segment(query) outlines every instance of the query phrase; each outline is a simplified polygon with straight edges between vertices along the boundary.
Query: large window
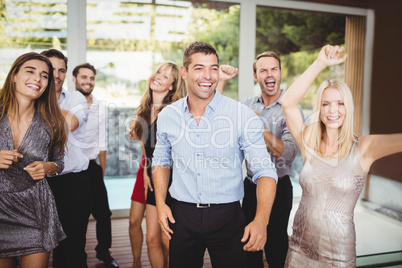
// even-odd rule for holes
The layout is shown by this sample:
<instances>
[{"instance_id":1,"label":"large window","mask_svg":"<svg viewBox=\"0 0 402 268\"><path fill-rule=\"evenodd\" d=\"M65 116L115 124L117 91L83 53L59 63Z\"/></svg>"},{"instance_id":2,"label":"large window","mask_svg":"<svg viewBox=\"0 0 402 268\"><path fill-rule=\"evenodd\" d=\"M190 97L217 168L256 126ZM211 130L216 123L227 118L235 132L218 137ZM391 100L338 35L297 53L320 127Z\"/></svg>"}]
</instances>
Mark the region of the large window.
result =
<instances>
[{"instance_id":1,"label":"large window","mask_svg":"<svg viewBox=\"0 0 402 268\"><path fill-rule=\"evenodd\" d=\"M122 177L134 177L138 168L138 164L142 154L138 142L128 140L127 129L128 123L140 101L145 90L146 81L154 68L164 61L172 61L182 66L182 55L185 48L194 41L204 41L213 45L217 50L221 62L227 64L238 65L239 31L239 18L240 6L223 3L208 3L204 1L200 3L195 3L188 1L140 1L132 2L116 0L87 0L87 61L94 65L97 70L96 84L94 95L100 99L105 101L109 109L109 142L106 174L109 178ZM237 78L227 84L227 95L237 100Z\"/></svg>"},{"instance_id":2,"label":"large window","mask_svg":"<svg viewBox=\"0 0 402 268\"><path fill-rule=\"evenodd\" d=\"M332 44L345 45L345 26L346 16L330 14L269 8L263 7L257 7L256 42L256 55L268 50L274 51L281 57L283 73L281 87L286 90L292 84L296 77L303 73L309 65L313 62L321 48L326 44ZM344 65L338 65L327 69L321 73L314 83L312 88L302 101L301 105L307 114L313 107L313 100L317 89L324 80L331 79L337 79L344 80Z\"/></svg>"},{"instance_id":3,"label":"large window","mask_svg":"<svg viewBox=\"0 0 402 268\"><path fill-rule=\"evenodd\" d=\"M24 53L33 51L40 52L46 49L53 48L59 49L66 53L67 31L67 0L50 0L45 2L41 2L24 0L0 0L0 86L2 86L12 64L18 56Z\"/></svg>"},{"instance_id":4,"label":"large window","mask_svg":"<svg viewBox=\"0 0 402 268\"><path fill-rule=\"evenodd\" d=\"M336 44L343 45L345 42L345 16L321 13L288 10L263 7L257 7L256 28L256 43L255 56L265 51L273 51L280 56L283 74L281 84L281 88L285 90L291 85L298 76L304 72L317 56L322 46L326 44ZM319 77L315 81L308 93L302 100L300 104L303 110L306 121L312 112L315 94L320 84L325 80L334 78L344 80L344 65L339 65L327 69L321 73ZM294 197L301 196L301 191L298 181L299 173L302 167L302 161L300 153L296 158L293 164L293 172L292 181L294 188ZM257 82L254 87L254 95L260 94L260 89Z\"/></svg>"}]
</instances>

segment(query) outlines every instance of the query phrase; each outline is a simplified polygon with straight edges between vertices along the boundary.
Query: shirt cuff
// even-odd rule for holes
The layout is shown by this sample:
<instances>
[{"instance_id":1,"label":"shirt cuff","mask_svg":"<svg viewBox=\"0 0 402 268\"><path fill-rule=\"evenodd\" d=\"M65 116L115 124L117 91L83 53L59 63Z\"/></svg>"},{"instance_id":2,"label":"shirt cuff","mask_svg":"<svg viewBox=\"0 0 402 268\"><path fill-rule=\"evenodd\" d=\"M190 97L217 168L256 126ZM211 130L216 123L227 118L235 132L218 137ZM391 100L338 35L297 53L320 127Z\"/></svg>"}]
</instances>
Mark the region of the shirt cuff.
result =
<instances>
[{"instance_id":1,"label":"shirt cuff","mask_svg":"<svg viewBox=\"0 0 402 268\"><path fill-rule=\"evenodd\" d=\"M297 154L297 145L294 144L284 143L283 147L283 151L281 156L279 157L285 160L286 162L291 163L295 158Z\"/></svg>"},{"instance_id":2,"label":"shirt cuff","mask_svg":"<svg viewBox=\"0 0 402 268\"><path fill-rule=\"evenodd\" d=\"M273 169L267 169L260 172L259 172L252 177L252 182L255 184L257 184L257 180L263 177L268 177L273 178L276 182L277 184L278 180L278 176L275 168L271 168Z\"/></svg>"}]
</instances>

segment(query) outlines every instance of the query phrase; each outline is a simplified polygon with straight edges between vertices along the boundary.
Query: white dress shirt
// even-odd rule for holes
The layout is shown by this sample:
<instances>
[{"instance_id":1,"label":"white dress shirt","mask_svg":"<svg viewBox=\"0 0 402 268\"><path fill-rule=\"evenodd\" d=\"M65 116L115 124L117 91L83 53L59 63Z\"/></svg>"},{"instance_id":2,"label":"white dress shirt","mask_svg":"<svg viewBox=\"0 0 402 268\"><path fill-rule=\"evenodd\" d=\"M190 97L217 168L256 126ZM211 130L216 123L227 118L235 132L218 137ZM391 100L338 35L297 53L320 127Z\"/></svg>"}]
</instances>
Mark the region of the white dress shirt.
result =
<instances>
[{"instance_id":1,"label":"white dress shirt","mask_svg":"<svg viewBox=\"0 0 402 268\"><path fill-rule=\"evenodd\" d=\"M82 149L85 145L85 134L88 117L87 103L85 97L81 93L77 91L73 92L68 92L63 88L60 96L59 103L60 108L69 112L77 118L79 122L78 128L71 132L69 132L67 144L67 148L64 159L65 166L64 170L59 175L75 172L80 172L88 168L89 160L87 156L84 153Z\"/></svg>"},{"instance_id":2,"label":"white dress shirt","mask_svg":"<svg viewBox=\"0 0 402 268\"><path fill-rule=\"evenodd\" d=\"M106 129L107 113L106 106L103 102L99 102L95 97L95 96L91 94L92 100L92 104L88 110L89 111L88 120L86 127L86 145L84 149L85 155L91 160L95 160L98 156L101 151L107 151L107 134Z\"/></svg>"}]
</instances>

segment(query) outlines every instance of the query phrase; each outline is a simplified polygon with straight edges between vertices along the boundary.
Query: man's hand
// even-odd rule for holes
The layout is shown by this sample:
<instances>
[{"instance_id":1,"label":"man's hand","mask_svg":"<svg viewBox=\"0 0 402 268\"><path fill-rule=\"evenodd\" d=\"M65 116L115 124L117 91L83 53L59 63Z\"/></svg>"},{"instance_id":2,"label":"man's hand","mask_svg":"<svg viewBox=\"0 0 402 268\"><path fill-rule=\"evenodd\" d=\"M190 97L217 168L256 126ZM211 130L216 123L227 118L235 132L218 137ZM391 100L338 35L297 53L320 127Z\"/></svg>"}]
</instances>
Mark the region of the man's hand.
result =
<instances>
[{"instance_id":1,"label":"man's hand","mask_svg":"<svg viewBox=\"0 0 402 268\"><path fill-rule=\"evenodd\" d=\"M224 86L226 82L226 81L231 79L238 73L238 69L233 67L229 65L221 65L219 69L219 80L216 89L221 95L223 92Z\"/></svg>"},{"instance_id":2,"label":"man's hand","mask_svg":"<svg viewBox=\"0 0 402 268\"><path fill-rule=\"evenodd\" d=\"M174 219L170 208L164 203L162 204L157 204L157 210L158 218L162 231L166 234L170 241L171 237L171 234L173 234L173 231L170 229L168 220L169 221L172 223L175 223L175 219Z\"/></svg>"},{"instance_id":3,"label":"man's hand","mask_svg":"<svg viewBox=\"0 0 402 268\"><path fill-rule=\"evenodd\" d=\"M242 248L246 251L258 251L263 249L265 245L267 236L267 226L264 224L255 220L248 224L245 228L245 229L243 237L241 241L241 242L245 243L248 239L248 243Z\"/></svg>"},{"instance_id":4,"label":"man's hand","mask_svg":"<svg viewBox=\"0 0 402 268\"><path fill-rule=\"evenodd\" d=\"M18 162L18 158L22 158L23 156L22 154L18 153L16 149L14 150L1 150L0 153L0 169L8 169L14 162Z\"/></svg>"},{"instance_id":5,"label":"man's hand","mask_svg":"<svg viewBox=\"0 0 402 268\"><path fill-rule=\"evenodd\" d=\"M234 66L226 65L221 65L219 69L219 80L225 82L231 79L236 76L238 72L238 68L232 67Z\"/></svg>"},{"instance_id":6,"label":"man's hand","mask_svg":"<svg viewBox=\"0 0 402 268\"><path fill-rule=\"evenodd\" d=\"M39 180L45 178L46 174L48 174L51 169L51 167L52 163L50 162L39 161L35 161L24 168L24 170L28 172L31 177L35 180Z\"/></svg>"}]
</instances>

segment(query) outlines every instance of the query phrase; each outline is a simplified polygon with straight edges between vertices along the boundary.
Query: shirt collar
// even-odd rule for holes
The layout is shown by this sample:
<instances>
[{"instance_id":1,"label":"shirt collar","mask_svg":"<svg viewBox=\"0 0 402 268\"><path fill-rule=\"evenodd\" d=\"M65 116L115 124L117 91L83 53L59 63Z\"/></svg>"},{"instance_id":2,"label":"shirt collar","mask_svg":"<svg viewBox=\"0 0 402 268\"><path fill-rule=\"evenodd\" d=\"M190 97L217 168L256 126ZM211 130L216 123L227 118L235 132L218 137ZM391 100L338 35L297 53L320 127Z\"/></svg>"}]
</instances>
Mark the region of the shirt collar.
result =
<instances>
[{"instance_id":1,"label":"shirt collar","mask_svg":"<svg viewBox=\"0 0 402 268\"><path fill-rule=\"evenodd\" d=\"M221 98L222 98L222 96L215 88L215 94L213 98L209 104L206 106L209 107L213 110L215 111L217 108Z\"/></svg>"},{"instance_id":2,"label":"shirt collar","mask_svg":"<svg viewBox=\"0 0 402 268\"><path fill-rule=\"evenodd\" d=\"M65 99L67 92L63 87L62 90L60 94L60 97L58 101L59 104Z\"/></svg>"},{"instance_id":3,"label":"shirt collar","mask_svg":"<svg viewBox=\"0 0 402 268\"><path fill-rule=\"evenodd\" d=\"M208 107L215 111L217 109L219 102L222 97L222 96L215 88L215 93L213 98L207 106ZM184 100L183 106L183 110L186 111L188 111L188 95L187 95Z\"/></svg>"},{"instance_id":4,"label":"shirt collar","mask_svg":"<svg viewBox=\"0 0 402 268\"><path fill-rule=\"evenodd\" d=\"M278 89L281 90L281 93L278 99L270 105L266 107L272 106L278 103L279 104L281 105L280 101L282 97L283 96L285 91L282 89ZM262 95L260 95L257 100L257 103L260 103L264 105L263 98L262 100Z\"/></svg>"}]
</instances>

